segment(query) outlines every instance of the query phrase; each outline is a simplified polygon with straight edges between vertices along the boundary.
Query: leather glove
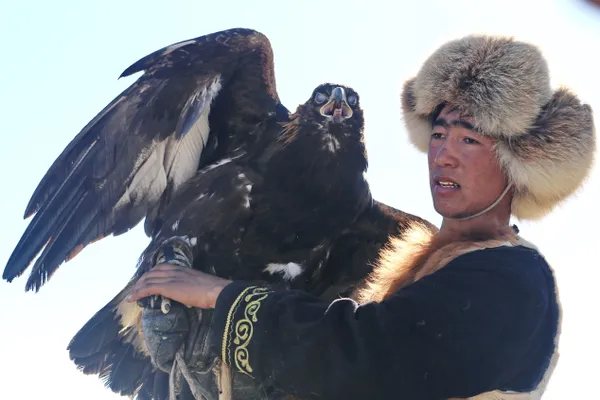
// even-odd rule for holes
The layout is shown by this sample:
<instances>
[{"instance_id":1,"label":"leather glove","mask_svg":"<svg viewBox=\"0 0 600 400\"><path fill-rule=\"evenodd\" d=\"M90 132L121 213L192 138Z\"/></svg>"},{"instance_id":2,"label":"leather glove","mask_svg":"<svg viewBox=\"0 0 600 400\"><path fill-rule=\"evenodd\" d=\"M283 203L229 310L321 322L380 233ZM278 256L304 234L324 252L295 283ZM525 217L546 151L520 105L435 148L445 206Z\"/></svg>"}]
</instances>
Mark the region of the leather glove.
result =
<instances>
[{"instance_id":1,"label":"leather glove","mask_svg":"<svg viewBox=\"0 0 600 400\"><path fill-rule=\"evenodd\" d=\"M213 310L204 310L193 308L188 308L178 303L172 302L170 311L165 315L160 309L142 308L142 327L144 334L144 339L154 365L163 371L171 375L170 391L175 395L179 394L182 386L181 379L185 380L195 398L199 400L219 400L220 392L229 385L232 400L261 400L282 399L286 397L281 394L264 388L261 384L245 374L233 372L230 382L218 380L223 367L218 355L211 349L218 348L209 342Z\"/></svg>"},{"instance_id":2,"label":"leather glove","mask_svg":"<svg viewBox=\"0 0 600 400\"><path fill-rule=\"evenodd\" d=\"M181 349L189 332L190 326L190 318L186 307L178 303L172 303L170 311L165 315L160 309L152 308L142 308L142 328L144 335L144 340L152 361L155 366L164 372L170 373L172 368L176 353Z\"/></svg>"},{"instance_id":3,"label":"leather glove","mask_svg":"<svg viewBox=\"0 0 600 400\"><path fill-rule=\"evenodd\" d=\"M170 375L170 385L171 399L177 399L184 388L183 379L196 399L201 400L220 400L223 391L231 392L231 400L243 399L252 400L279 399L284 397L273 392L269 393L254 379L241 373L233 373L228 381L222 379L223 366L216 351L221 346L209 342L213 311L187 307L178 302L168 301L168 308L164 307L165 300L157 296L137 301L142 308L142 327L145 342L153 364L158 368ZM192 255L191 250L184 241L174 238L165 242L156 253L155 263L167 262L186 267L191 267Z\"/></svg>"}]
</instances>

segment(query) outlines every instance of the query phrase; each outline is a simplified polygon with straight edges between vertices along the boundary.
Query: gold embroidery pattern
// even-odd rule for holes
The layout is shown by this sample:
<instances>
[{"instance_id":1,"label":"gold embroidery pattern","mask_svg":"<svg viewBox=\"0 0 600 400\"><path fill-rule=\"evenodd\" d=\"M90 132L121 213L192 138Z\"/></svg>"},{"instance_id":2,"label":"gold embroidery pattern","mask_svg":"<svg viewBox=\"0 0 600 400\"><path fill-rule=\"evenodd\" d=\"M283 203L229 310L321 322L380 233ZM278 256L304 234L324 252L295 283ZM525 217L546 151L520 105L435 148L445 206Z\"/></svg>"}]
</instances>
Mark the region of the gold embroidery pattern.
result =
<instances>
[{"instance_id":1,"label":"gold embroidery pattern","mask_svg":"<svg viewBox=\"0 0 600 400\"><path fill-rule=\"evenodd\" d=\"M251 376L253 370L249 360L249 353L247 348L251 341L254 333L254 325L258 320L257 313L262 303L268 296L270 292L269 288L253 286L245 289L238 297L231 307L227 318L225 330L225 335L228 335L234 317L237 313L238 309L245 303L242 318L235 322L233 332L235 336L232 341L226 337L223 343L223 360L226 360L227 351L232 344L233 349L232 360L238 370L247 375Z\"/></svg>"},{"instance_id":2,"label":"gold embroidery pattern","mask_svg":"<svg viewBox=\"0 0 600 400\"><path fill-rule=\"evenodd\" d=\"M231 362L227 360L227 350L229 347L229 343L230 339L229 332L231 321L235 312L239 306L240 301L247 292L254 288L253 286L244 289L238 296L233 303L229 310L226 320L226 322L223 334L222 347L222 360L227 363L231 365Z\"/></svg>"}]
</instances>

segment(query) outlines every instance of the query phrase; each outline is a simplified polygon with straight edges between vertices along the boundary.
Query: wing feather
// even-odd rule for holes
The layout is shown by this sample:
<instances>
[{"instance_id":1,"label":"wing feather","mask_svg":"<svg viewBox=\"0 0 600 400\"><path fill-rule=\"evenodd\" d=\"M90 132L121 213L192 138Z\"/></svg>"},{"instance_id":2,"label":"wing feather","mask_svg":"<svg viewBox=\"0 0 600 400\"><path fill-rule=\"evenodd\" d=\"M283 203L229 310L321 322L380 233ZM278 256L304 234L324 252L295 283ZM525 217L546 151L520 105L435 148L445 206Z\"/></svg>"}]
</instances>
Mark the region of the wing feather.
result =
<instances>
[{"instance_id":1,"label":"wing feather","mask_svg":"<svg viewBox=\"0 0 600 400\"><path fill-rule=\"evenodd\" d=\"M231 152L256 141L250 133L260 121L279 114L272 62L272 51L266 37L256 31L245 29L230 29L167 46L141 59L125 70L121 77L144 70L144 74L92 119L67 146L44 175L34 192L25 210L25 218L35 215L12 253L2 276L9 282L22 274L39 254L26 286L28 290L40 288L63 262L89 244L106 236L122 234L146 218L146 232L149 236L156 230L161 211L180 187L202 167L231 156Z\"/></svg>"}]
</instances>

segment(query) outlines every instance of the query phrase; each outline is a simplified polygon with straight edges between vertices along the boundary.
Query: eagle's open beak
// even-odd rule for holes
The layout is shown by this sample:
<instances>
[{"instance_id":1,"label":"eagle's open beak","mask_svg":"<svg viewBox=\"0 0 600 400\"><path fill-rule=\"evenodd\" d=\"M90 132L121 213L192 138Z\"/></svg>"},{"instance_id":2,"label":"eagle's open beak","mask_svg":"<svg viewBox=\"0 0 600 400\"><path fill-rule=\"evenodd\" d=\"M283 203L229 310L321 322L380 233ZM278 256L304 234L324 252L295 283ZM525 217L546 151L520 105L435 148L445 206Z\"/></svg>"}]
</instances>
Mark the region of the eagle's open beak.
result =
<instances>
[{"instance_id":1,"label":"eagle's open beak","mask_svg":"<svg viewBox=\"0 0 600 400\"><path fill-rule=\"evenodd\" d=\"M346 94L344 89L340 87L334 88L328 101L320 110L321 115L332 118L334 122L340 122L343 120L351 117L353 113L352 110L348 104L346 98Z\"/></svg>"}]
</instances>

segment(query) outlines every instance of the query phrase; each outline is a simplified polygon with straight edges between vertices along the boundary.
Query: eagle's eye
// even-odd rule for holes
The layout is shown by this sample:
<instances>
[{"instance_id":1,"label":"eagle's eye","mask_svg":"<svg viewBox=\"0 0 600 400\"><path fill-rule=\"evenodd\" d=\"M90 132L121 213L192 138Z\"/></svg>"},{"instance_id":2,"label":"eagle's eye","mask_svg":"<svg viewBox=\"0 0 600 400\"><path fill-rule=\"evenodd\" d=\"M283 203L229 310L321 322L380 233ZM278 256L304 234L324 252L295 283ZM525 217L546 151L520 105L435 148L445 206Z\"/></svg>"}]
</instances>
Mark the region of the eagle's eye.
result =
<instances>
[{"instance_id":1,"label":"eagle's eye","mask_svg":"<svg viewBox=\"0 0 600 400\"><path fill-rule=\"evenodd\" d=\"M319 92L317 94L316 92L314 99L315 103L320 104L322 104L327 98L325 95Z\"/></svg>"},{"instance_id":2,"label":"eagle's eye","mask_svg":"<svg viewBox=\"0 0 600 400\"><path fill-rule=\"evenodd\" d=\"M348 100L348 104L351 106L353 106L357 104L357 97L353 95L350 95L347 100Z\"/></svg>"}]
</instances>

